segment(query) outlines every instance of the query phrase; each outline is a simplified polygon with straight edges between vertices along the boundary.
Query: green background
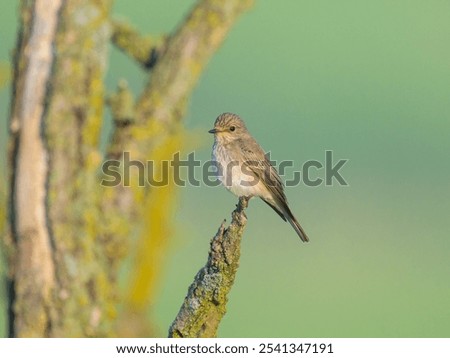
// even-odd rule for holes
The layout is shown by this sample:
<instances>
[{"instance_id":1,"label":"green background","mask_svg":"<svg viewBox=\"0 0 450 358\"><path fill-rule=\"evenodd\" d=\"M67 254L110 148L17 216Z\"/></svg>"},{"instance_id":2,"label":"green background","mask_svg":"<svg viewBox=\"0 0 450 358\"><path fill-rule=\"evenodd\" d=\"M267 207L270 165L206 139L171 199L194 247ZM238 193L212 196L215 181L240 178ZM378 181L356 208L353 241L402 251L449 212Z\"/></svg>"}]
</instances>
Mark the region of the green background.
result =
<instances>
[{"instance_id":1,"label":"green background","mask_svg":"<svg viewBox=\"0 0 450 358\"><path fill-rule=\"evenodd\" d=\"M325 150L333 150L335 159L350 159L341 172L350 186L290 187L286 189L291 207L311 239L310 244L302 244L292 229L259 200L252 200L247 213L249 220L243 242L241 262L226 314L219 331L220 337L450 337L450 162L450 2L442 0L356 1L335 1L261 0L242 17L208 67L194 93L186 120L187 126L202 135L196 156L209 160L212 140L206 132L220 112L229 111L242 115L252 133L266 150L271 150L273 159L293 159L298 169L308 159L324 160ZM189 284L206 259L209 241L224 218L228 218L237 200L222 187L209 188L182 187L176 217L175 236L165 267L153 316L163 336L178 311ZM164 33L172 30L194 1L138 1L116 0L115 12L129 19L144 32ZM106 81L112 91L120 77L126 77L137 94L144 82L144 73L126 57L113 49ZM14 1L1 1L0 6L0 61L8 61L15 42L17 7ZM0 91L0 151L5 152L9 87ZM0 315L0 333L4 332L4 303ZM4 157L2 153L2 176L4 180Z\"/></svg>"}]
</instances>

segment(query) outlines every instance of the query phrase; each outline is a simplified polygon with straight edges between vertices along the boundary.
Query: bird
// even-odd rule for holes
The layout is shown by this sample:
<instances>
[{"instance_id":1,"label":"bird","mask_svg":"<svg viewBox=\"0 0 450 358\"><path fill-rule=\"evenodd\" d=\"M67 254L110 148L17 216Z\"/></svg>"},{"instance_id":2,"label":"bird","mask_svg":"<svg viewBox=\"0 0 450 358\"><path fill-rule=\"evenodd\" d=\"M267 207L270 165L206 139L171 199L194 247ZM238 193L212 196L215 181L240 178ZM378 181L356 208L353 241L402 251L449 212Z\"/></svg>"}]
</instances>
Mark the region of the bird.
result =
<instances>
[{"instance_id":1,"label":"bird","mask_svg":"<svg viewBox=\"0 0 450 358\"><path fill-rule=\"evenodd\" d=\"M235 114L227 112L216 117L213 129L208 132L214 135L214 142L212 150L212 161L216 163L217 169L216 176L230 192L239 197L243 196L248 198L259 197L267 204L285 221L289 222L303 242L308 242L309 238L290 210L284 190L284 185L277 171L272 165L268 156L249 132L242 118Z\"/></svg>"}]
</instances>

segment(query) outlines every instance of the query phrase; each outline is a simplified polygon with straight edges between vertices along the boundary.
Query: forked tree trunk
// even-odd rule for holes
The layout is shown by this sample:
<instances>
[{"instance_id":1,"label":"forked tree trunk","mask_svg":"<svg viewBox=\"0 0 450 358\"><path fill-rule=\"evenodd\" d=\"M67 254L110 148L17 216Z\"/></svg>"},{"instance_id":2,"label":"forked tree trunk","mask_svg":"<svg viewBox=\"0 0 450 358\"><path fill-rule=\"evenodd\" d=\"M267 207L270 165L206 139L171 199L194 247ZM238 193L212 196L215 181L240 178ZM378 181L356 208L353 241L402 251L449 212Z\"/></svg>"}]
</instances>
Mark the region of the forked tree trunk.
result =
<instances>
[{"instance_id":1,"label":"forked tree trunk","mask_svg":"<svg viewBox=\"0 0 450 358\"><path fill-rule=\"evenodd\" d=\"M129 236L141 228L146 209L160 210L151 204L158 196L158 189L138 186L106 188L101 186L100 168L105 159L117 158L120 162L122 151L129 151L133 159L143 161L158 156L164 159L177 150L186 103L205 65L223 40L238 16L249 6L250 0L201 0L175 32L160 44L156 45L142 37L138 43L149 47L137 55L132 45L139 36L129 26L111 21L112 0L22 0L20 10L20 28L14 60L13 97L11 106L9 163L10 175L9 199L10 203L9 234L6 243L8 249L11 278L11 336L23 337L117 336L117 308L120 297L117 283L119 266L127 251ZM152 71L152 77L135 105L128 90L124 87L110 100L116 125L105 158L98 148L104 113L105 94L103 78L107 67L109 42L113 33L114 43ZM163 210L161 225L171 225ZM163 155L154 149L163 147Z\"/></svg>"}]
</instances>

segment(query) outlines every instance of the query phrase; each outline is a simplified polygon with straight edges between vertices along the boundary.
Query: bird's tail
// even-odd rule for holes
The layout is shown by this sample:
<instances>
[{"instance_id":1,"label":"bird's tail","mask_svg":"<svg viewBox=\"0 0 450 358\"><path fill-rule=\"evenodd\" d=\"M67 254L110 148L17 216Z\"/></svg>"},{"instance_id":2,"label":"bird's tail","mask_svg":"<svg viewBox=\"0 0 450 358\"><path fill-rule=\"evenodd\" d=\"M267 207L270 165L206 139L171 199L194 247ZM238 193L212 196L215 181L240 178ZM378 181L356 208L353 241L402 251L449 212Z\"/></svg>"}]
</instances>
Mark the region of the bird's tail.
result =
<instances>
[{"instance_id":1,"label":"bird's tail","mask_svg":"<svg viewBox=\"0 0 450 358\"><path fill-rule=\"evenodd\" d=\"M288 205L286 199L276 201L272 199L269 199L261 197L263 201L267 203L282 219L289 222L303 242L310 242L308 237L301 226L296 219L290 210Z\"/></svg>"},{"instance_id":2,"label":"bird's tail","mask_svg":"<svg viewBox=\"0 0 450 358\"><path fill-rule=\"evenodd\" d=\"M298 235L303 242L309 242L309 238L308 237L301 226L293 215L290 213L291 215L286 217L287 219Z\"/></svg>"},{"instance_id":3,"label":"bird's tail","mask_svg":"<svg viewBox=\"0 0 450 358\"><path fill-rule=\"evenodd\" d=\"M303 242L309 242L309 239L305 232L292 213L287 204L283 205L283 209L284 215L287 220L291 225L294 229L300 238Z\"/></svg>"}]
</instances>

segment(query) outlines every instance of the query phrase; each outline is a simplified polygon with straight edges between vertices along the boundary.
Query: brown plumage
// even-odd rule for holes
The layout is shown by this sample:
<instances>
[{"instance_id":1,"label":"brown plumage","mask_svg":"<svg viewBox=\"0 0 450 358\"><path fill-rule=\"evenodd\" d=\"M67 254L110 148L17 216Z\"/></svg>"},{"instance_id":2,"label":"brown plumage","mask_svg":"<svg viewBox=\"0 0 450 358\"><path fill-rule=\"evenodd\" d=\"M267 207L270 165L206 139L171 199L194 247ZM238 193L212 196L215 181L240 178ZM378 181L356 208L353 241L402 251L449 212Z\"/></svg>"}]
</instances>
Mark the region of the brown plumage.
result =
<instances>
[{"instance_id":1,"label":"brown plumage","mask_svg":"<svg viewBox=\"0 0 450 358\"><path fill-rule=\"evenodd\" d=\"M284 191L284 186L276 170L271 164L262 148L250 134L241 118L233 113L224 113L216 119L214 127L209 133L214 133L213 158L219 165L219 178L225 187L237 196L258 196L265 202L284 220L290 223L303 242L310 240L290 210Z\"/></svg>"}]
</instances>

